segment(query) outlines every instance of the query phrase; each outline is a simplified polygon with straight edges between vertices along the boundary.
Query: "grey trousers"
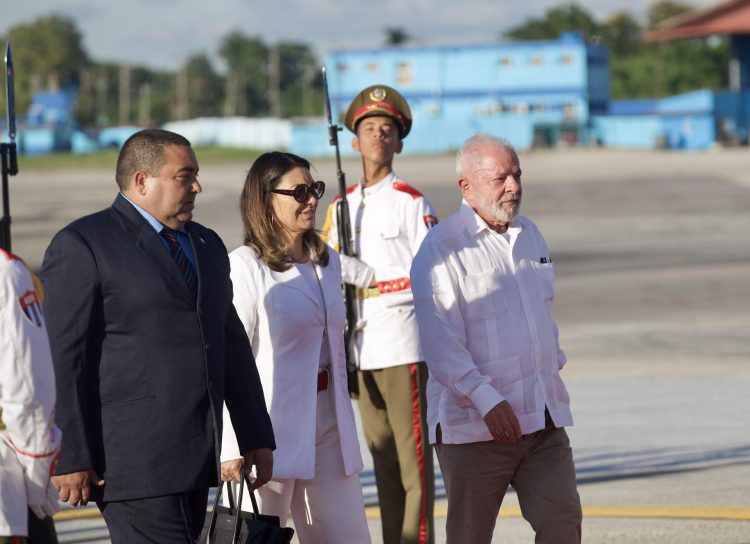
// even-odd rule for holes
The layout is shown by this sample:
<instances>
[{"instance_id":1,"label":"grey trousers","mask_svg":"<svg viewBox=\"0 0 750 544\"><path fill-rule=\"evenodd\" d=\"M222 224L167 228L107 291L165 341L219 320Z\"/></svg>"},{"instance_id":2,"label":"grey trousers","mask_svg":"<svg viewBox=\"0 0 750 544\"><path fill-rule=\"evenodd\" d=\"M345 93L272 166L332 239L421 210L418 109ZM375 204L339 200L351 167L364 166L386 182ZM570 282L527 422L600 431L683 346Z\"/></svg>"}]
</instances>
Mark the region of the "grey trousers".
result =
<instances>
[{"instance_id":1,"label":"grey trousers","mask_svg":"<svg viewBox=\"0 0 750 544\"><path fill-rule=\"evenodd\" d=\"M548 425L545 429L523 436L519 443L507 444L492 441L464 444L436 444L436 450L445 485L448 502L446 530L448 544L487 544L491 542L500 507L509 484L513 486L517 494L522 514L536 532L536 544L572 544L581 542L582 511L576 485L575 469L568 437L564 429Z\"/></svg>"}]
</instances>

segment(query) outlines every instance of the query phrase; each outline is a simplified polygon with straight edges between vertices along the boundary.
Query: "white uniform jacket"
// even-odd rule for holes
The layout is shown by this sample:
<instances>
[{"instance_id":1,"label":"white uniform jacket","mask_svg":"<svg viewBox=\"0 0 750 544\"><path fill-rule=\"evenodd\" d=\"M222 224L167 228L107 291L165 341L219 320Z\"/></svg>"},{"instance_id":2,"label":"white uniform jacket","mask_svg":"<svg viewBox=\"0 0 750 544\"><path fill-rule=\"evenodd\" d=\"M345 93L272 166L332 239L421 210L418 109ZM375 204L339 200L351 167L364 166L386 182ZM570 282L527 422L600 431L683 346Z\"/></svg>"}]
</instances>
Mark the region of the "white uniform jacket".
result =
<instances>
[{"instance_id":1,"label":"white uniform jacket","mask_svg":"<svg viewBox=\"0 0 750 544\"><path fill-rule=\"evenodd\" d=\"M52 515L57 509L57 492L50 483L50 475L59 452L60 432L53 423L55 396L55 380L46 328L42 314L41 302L30 273L21 261L0 249L0 536L27 536L27 505L40 515Z\"/></svg>"},{"instance_id":2,"label":"white uniform jacket","mask_svg":"<svg viewBox=\"0 0 750 544\"><path fill-rule=\"evenodd\" d=\"M357 343L360 369L366 370L386 368L423 360L409 279L411 263L428 231L437 221L436 214L426 198L391 172L385 179L367 188L357 183L346 191L353 237L352 245L356 258L341 255L343 281L366 289L374 278L378 286L376 295L358 300L359 316ZM329 207L329 228L323 227L328 243L338 250L339 244L336 216Z\"/></svg>"},{"instance_id":3,"label":"white uniform jacket","mask_svg":"<svg viewBox=\"0 0 750 544\"><path fill-rule=\"evenodd\" d=\"M429 370L427 393L430 442L436 442L436 426L440 425L443 443L467 443L493 440L482 417L501 401L508 400L519 421L522 433L527 434L544 428L544 410L546 405L557 427L572 425L568 394L560 376L560 371L566 360L558 342L558 331L551 313L551 305L554 295L554 271L546 243L534 223L526 217L520 216L510 224L507 233L509 240L493 231L464 201L459 211L432 230L425 240L412 266L411 277L420 332Z\"/></svg>"},{"instance_id":4,"label":"white uniform jacket","mask_svg":"<svg viewBox=\"0 0 750 544\"><path fill-rule=\"evenodd\" d=\"M363 467L352 407L347 388L343 334L345 323L345 312L341 290L341 270L338 255L329 249L329 264L325 267L315 266L324 295L327 309L328 335L324 337L324 314L318 298L309 284L294 266L284 272L275 272L256 257L254 250L244 245L229 254L234 294L234 304L251 342L276 440L273 479L310 479L314 477L316 424L317 378L322 341L328 338L332 362L329 386L333 388L337 421L345 472L349 475L359 472ZM225 408L225 429L221 457L222 461L241 457Z\"/></svg>"}]
</instances>

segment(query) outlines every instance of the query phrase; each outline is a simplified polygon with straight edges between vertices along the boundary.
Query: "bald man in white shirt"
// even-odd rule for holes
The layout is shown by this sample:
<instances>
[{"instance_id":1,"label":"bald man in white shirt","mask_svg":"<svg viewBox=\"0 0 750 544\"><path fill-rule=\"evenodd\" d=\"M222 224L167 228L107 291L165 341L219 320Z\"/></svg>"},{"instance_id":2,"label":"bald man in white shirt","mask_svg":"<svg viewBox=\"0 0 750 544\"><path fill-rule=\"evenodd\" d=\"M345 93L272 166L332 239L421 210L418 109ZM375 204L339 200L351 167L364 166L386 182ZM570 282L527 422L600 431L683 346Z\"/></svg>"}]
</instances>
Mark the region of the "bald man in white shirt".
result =
<instances>
[{"instance_id":1,"label":"bald man in white shirt","mask_svg":"<svg viewBox=\"0 0 750 544\"><path fill-rule=\"evenodd\" d=\"M509 483L515 488L523 515L536 533L536 543L580 543L582 517L572 453L564 427L572 424L569 397L559 373L567 359L558 344L558 330L550 311L554 292L554 269L545 240L532 220L518 214L522 195L520 162L510 143L484 134L471 137L457 154L457 177L463 200L459 211L429 231L411 267L411 281L422 346L429 370L427 393L430 442L435 445L448 497L447 543L490 543L501 504Z\"/></svg>"}]
</instances>

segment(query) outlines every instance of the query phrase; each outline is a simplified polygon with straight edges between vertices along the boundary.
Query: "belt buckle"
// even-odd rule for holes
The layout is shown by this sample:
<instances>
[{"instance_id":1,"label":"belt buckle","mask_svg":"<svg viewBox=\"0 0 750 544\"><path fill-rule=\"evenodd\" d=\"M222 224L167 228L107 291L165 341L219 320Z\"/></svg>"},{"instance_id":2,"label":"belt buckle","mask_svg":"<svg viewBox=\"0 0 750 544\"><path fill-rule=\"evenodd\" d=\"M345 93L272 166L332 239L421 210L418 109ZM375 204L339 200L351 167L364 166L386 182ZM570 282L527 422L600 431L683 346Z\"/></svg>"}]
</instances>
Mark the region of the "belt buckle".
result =
<instances>
[{"instance_id":1,"label":"belt buckle","mask_svg":"<svg viewBox=\"0 0 750 544\"><path fill-rule=\"evenodd\" d=\"M327 366L322 369L319 369L317 377L317 392L326 391L330 386L330 368L331 367Z\"/></svg>"},{"instance_id":2,"label":"belt buckle","mask_svg":"<svg viewBox=\"0 0 750 544\"><path fill-rule=\"evenodd\" d=\"M373 287L362 288L360 287L356 289L356 294L357 298L361 300L374 297L379 296L380 292L378 287L377 286Z\"/></svg>"}]
</instances>

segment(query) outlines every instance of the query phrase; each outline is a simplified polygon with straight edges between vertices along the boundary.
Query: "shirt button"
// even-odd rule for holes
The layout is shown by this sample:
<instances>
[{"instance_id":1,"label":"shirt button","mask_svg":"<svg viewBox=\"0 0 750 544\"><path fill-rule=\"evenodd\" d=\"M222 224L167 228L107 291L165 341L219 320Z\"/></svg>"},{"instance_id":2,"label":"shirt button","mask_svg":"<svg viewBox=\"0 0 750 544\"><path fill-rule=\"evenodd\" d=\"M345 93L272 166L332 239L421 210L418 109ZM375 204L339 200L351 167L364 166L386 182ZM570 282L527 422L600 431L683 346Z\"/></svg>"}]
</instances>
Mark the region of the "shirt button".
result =
<instances>
[{"instance_id":1,"label":"shirt button","mask_svg":"<svg viewBox=\"0 0 750 544\"><path fill-rule=\"evenodd\" d=\"M210 351L210 344L208 343L206 343L204 347L205 347L205 351Z\"/></svg>"}]
</instances>

